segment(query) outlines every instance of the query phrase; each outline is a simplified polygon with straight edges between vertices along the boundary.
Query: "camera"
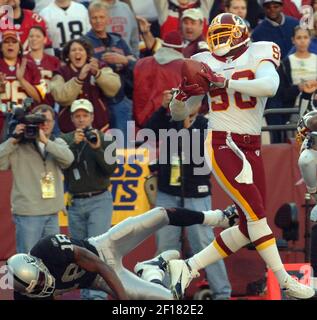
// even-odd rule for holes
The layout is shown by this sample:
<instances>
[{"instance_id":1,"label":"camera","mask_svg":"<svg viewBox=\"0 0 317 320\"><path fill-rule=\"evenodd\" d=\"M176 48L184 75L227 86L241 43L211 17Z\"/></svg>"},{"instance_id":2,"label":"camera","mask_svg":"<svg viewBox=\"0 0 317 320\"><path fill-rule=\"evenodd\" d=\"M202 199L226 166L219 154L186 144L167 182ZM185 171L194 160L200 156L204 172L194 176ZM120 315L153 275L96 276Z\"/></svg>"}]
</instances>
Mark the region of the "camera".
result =
<instances>
[{"instance_id":1,"label":"camera","mask_svg":"<svg viewBox=\"0 0 317 320\"><path fill-rule=\"evenodd\" d=\"M25 98L24 102L22 107L18 107L12 103L11 106L12 114L9 123L9 129L8 135L17 139L23 142L34 141L39 135L39 125L45 123L46 119L45 115L41 114L28 114L28 113L33 102L33 99L29 98ZM25 129L23 133L19 134L13 133L15 129L18 124L26 124Z\"/></svg>"},{"instance_id":2,"label":"camera","mask_svg":"<svg viewBox=\"0 0 317 320\"><path fill-rule=\"evenodd\" d=\"M87 127L83 129L83 132L86 138L90 143L95 144L96 144L98 140L97 141L97 136L95 132L92 131L95 130L91 127Z\"/></svg>"}]
</instances>

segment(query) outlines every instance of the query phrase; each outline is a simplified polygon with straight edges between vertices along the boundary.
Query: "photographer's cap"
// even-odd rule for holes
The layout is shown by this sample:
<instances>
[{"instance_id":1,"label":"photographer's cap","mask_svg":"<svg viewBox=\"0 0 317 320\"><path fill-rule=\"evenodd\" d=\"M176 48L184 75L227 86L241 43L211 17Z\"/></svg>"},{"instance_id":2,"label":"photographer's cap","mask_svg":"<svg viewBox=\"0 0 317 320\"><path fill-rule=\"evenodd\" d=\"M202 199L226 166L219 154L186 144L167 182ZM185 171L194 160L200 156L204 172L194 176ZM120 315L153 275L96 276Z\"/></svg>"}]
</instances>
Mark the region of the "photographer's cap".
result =
<instances>
[{"instance_id":1,"label":"photographer's cap","mask_svg":"<svg viewBox=\"0 0 317 320\"><path fill-rule=\"evenodd\" d=\"M79 99L74 101L71 106L71 113L73 113L78 110L84 110L90 113L93 113L94 111L94 110L93 106L89 100L85 99Z\"/></svg>"}]
</instances>

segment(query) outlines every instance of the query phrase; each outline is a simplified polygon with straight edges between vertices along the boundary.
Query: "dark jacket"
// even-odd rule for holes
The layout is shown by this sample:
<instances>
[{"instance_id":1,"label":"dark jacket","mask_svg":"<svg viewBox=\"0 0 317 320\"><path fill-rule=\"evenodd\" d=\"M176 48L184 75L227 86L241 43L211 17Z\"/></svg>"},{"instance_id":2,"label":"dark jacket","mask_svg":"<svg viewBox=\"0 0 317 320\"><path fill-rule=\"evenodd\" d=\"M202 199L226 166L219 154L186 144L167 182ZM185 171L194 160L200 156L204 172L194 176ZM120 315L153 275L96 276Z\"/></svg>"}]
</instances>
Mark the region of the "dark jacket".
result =
<instances>
[{"instance_id":1,"label":"dark jacket","mask_svg":"<svg viewBox=\"0 0 317 320\"><path fill-rule=\"evenodd\" d=\"M90 147L88 143L84 142L77 144L74 143L74 131L63 135L60 137L66 141L74 155L75 159L71 166L66 170L64 172L65 179L69 192L73 194L106 190L110 184L110 177L116 168L117 164L106 164L104 157L104 150L114 141L104 141L103 137L103 133L99 131L99 135L101 140L101 147L95 150ZM78 172L80 178L76 180L74 174L78 177ZM113 157L115 157L115 150L113 153ZM73 172L78 170L77 174Z\"/></svg>"},{"instance_id":2,"label":"dark jacket","mask_svg":"<svg viewBox=\"0 0 317 320\"><path fill-rule=\"evenodd\" d=\"M183 179L184 185L184 197L188 197L197 198L209 196L211 193L210 173L206 175L194 175L194 168L203 167L203 165L198 165L193 163L193 158L192 156L188 164L183 164L183 169L184 175ZM161 107L154 113L145 126L151 129L156 133L156 138L159 139L159 129L178 129L178 123L172 120L170 115L167 112L166 108ZM181 196L181 186L170 186L171 168L170 160L167 164L157 164L156 168L158 175L158 190L170 194L170 195ZM204 143L206 130L208 126L208 120L199 114L192 125L188 130L190 134L191 139L190 149L192 153L192 145L198 142L194 141L192 144L192 134L193 130L201 129L199 137L200 151L200 157L203 158L204 154ZM170 140L168 137L166 146L161 145L159 150L167 150L167 159L170 159ZM185 156L186 158L186 151Z\"/></svg>"},{"instance_id":3,"label":"dark jacket","mask_svg":"<svg viewBox=\"0 0 317 320\"><path fill-rule=\"evenodd\" d=\"M297 97L300 93L300 91L298 87L298 85L294 85L293 82L291 75L291 69L289 57L286 57L282 62L279 68L278 67L278 72L280 76L280 82L278 91L278 95L279 95L283 106L291 108L295 106L295 102Z\"/></svg>"},{"instance_id":4,"label":"dark jacket","mask_svg":"<svg viewBox=\"0 0 317 320\"><path fill-rule=\"evenodd\" d=\"M294 28L299 24L298 20L288 16L285 16L285 22L281 25L277 26L273 26L271 22L266 19L259 24L254 30L252 34L252 39L254 42L261 41L271 41L279 45L281 51L281 55L282 59L287 55L293 45L291 40L293 36Z\"/></svg>"},{"instance_id":5,"label":"dark jacket","mask_svg":"<svg viewBox=\"0 0 317 320\"><path fill-rule=\"evenodd\" d=\"M93 46L94 53L94 57L102 62L102 57L104 53L109 52L114 52L127 56L133 55L129 47L125 41L119 34L115 33L107 33L107 39L99 39L92 29L83 37ZM106 99L109 104L114 104L118 103L124 99L125 95L132 98L133 82L133 71L136 61L129 60L128 65L124 67L121 65L115 65L109 64L108 66L112 68L120 77L122 85L119 91L115 97L110 98Z\"/></svg>"}]
</instances>

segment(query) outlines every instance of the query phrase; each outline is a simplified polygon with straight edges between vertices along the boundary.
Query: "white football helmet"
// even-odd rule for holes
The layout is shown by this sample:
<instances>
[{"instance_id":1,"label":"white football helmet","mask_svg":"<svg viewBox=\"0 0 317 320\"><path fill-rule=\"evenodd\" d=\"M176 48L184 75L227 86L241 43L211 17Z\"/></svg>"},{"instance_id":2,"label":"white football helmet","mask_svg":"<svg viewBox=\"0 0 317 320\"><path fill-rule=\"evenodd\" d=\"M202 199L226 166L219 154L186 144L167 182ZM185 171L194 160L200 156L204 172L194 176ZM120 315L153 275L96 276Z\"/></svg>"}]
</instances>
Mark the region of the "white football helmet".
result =
<instances>
[{"instance_id":1,"label":"white football helmet","mask_svg":"<svg viewBox=\"0 0 317 320\"><path fill-rule=\"evenodd\" d=\"M44 264L41 259L35 257L28 254L16 254L7 260L7 264L9 272L14 278L14 290L22 294L32 298L42 298L46 297L51 296L55 288L55 279Z\"/></svg>"}]
</instances>

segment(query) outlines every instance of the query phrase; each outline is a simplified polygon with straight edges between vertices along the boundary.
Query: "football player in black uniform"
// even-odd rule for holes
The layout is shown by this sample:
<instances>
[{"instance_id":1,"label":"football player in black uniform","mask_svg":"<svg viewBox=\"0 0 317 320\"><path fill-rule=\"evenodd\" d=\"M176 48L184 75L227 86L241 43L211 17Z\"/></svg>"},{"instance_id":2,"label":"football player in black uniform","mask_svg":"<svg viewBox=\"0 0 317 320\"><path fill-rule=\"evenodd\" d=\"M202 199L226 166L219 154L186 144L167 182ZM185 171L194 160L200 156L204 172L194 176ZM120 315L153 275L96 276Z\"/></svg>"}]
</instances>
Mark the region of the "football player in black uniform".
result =
<instances>
[{"instance_id":1,"label":"football player in black uniform","mask_svg":"<svg viewBox=\"0 0 317 320\"><path fill-rule=\"evenodd\" d=\"M141 215L134 217L130 217L113 227L106 233L96 237L92 237L86 240L76 240L62 234L48 236L40 240L32 249L29 254L17 254L8 259L7 263L9 272L14 276L15 299L52 299L57 295L79 288L87 288L105 291L118 299L174 299L173 292L161 285L167 265L167 260L179 258L179 251L171 250L167 251L151 260L138 263L135 268L139 277L122 266L122 258L149 236L153 234L160 228L166 225L187 226L195 224L205 224L213 226L230 223L236 216L235 206L232 206L223 211L219 210L200 212L175 208L171 209L155 208Z\"/></svg>"}]
</instances>

